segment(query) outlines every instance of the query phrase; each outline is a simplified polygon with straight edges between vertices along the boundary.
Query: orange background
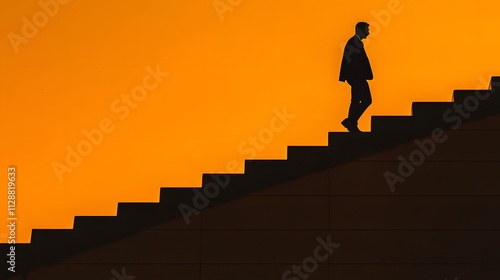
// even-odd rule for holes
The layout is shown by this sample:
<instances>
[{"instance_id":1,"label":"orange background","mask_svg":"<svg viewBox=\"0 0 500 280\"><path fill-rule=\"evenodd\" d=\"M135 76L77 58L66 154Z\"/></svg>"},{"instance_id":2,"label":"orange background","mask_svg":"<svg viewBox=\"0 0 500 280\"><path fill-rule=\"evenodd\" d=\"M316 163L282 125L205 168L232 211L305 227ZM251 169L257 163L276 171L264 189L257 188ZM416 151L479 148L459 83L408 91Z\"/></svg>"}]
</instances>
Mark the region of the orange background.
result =
<instances>
[{"instance_id":1,"label":"orange background","mask_svg":"<svg viewBox=\"0 0 500 280\"><path fill-rule=\"evenodd\" d=\"M339 124L347 114L350 95L349 85L337 82L343 45L353 35L355 22L363 20L371 23L371 37L364 43L375 74L371 85L374 102L360 122L360 129L370 130L370 115L410 114L412 101L450 101L453 88L486 88L490 76L500 73L498 32L500 3L486 0L445 2L426 0L367 0L351 2L329 0L288 1L242 0L219 16L212 0L71 1L59 5L59 11L25 44L19 44L17 54L9 38L11 32L22 36L23 16L32 22L35 14L43 10L36 0L2 1L0 9L0 66L2 85L0 159L5 178L10 165L17 166L18 242L29 242L32 228L72 228L74 215L115 215L118 201L158 201L160 186L200 186L203 172L243 172L244 158L285 158L288 145L326 145L328 131L345 131ZM54 162L65 163L68 146L73 148L86 139L81 131L97 129L102 119L109 119L114 127L70 173L64 173L60 181L52 166ZM126 95L148 75L146 66L157 67L171 74L123 119L110 108L114 101ZM252 155L248 138L263 133L275 116L274 110L285 109L295 116L282 131L278 131ZM0 221L7 223L7 179L0 192ZM0 242L6 242L5 226L0 226ZM228 169L228 163L237 167Z\"/></svg>"}]
</instances>

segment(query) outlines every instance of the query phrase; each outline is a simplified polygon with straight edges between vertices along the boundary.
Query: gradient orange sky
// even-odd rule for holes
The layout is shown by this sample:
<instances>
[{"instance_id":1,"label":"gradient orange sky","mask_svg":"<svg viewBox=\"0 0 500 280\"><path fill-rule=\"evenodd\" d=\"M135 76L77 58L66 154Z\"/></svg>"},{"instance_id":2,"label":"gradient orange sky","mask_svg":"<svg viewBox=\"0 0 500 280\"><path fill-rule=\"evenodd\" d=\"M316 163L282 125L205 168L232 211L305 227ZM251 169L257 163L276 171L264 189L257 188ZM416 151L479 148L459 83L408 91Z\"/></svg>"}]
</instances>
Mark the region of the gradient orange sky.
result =
<instances>
[{"instance_id":1,"label":"gradient orange sky","mask_svg":"<svg viewBox=\"0 0 500 280\"><path fill-rule=\"evenodd\" d=\"M0 11L0 68L2 80L1 125L3 133L0 144L2 172L7 176L7 166L17 166L17 242L29 242L32 228L72 228L74 215L115 215L118 201L158 201L160 186L200 186L203 172L243 172L244 158L285 158L288 145L326 145L328 131L345 131L339 124L347 114L350 97L350 86L337 82L343 45L353 34L356 21L371 22L371 38L364 43L376 78L370 82L374 102L360 122L361 130L370 131L370 115L410 115L412 101L450 101L453 89L486 87L490 76L500 74L500 64L498 32L500 3L486 0L452 2L421 0L364 0L352 2L330 0L286 1L245 0L231 8L236 1L191 0L183 1L166 0L116 1L40 0L59 4L45 23L39 0L2 1ZM83 132L99 130L102 122L106 132L90 152L66 172L56 175L54 164L67 165L68 149L75 149L87 139ZM120 99L138 91L145 78L151 90L132 106ZM170 73L156 86L148 71L148 67ZM7 221L7 181L0 197L4 210L0 211L0 221ZM249 137L264 137L257 150L249 141ZM284 110L294 117L281 122L276 115ZM0 226L0 242L6 242L5 226ZM36 20L35 31L23 26Z\"/></svg>"}]
</instances>

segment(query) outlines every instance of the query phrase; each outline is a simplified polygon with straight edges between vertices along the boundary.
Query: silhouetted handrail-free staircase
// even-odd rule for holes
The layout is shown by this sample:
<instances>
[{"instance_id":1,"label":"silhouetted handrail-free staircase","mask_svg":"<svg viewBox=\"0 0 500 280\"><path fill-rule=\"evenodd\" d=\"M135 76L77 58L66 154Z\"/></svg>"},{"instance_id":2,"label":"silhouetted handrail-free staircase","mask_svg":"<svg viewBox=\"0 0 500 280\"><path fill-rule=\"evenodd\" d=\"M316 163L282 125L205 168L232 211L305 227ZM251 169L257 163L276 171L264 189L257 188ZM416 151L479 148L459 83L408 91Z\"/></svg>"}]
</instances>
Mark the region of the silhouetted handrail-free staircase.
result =
<instances>
[{"instance_id":1,"label":"silhouetted handrail-free staircase","mask_svg":"<svg viewBox=\"0 0 500 280\"><path fill-rule=\"evenodd\" d=\"M413 102L412 116L372 116L372 132L362 133L332 132L329 136L329 146L289 146L287 160L246 160L244 174L203 174L203 188L209 185L218 186L217 192L203 208L212 207L279 184L364 157L368 157L422 137L430 136L436 128L452 131L456 122L444 116L447 111L454 110L456 105L464 106L469 101L467 108L478 108L467 112L467 117L461 116L464 123L480 120L500 112L500 77L492 77L490 90L455 90L452 102ZM16 275L47 265L62 261L80 252L124 238L147 228L181 217L179 205L185 205L201 211L192 203L196 196L192 189L161 188L159 203L118 203L117 216L107 216L97 217L79 216L75 217L73 229L33 229L31 244L16 244ZM0 252L7 252L8 245L3 243L0 247ZM2 263L6 263L6 256L2 253ZM5 274L10 278L13 274Z\"/></svg>"}]
</instances>

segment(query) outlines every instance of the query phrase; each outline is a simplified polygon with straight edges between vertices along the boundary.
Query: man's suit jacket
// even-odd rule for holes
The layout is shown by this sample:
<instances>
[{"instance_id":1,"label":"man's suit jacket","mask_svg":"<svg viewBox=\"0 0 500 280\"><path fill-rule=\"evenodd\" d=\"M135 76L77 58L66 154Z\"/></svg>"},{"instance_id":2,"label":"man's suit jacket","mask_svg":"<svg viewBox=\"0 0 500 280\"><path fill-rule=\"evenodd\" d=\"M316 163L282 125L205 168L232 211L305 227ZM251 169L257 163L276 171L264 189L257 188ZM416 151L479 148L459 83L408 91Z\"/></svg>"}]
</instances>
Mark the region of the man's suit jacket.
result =
<instances>
[{"instance_id":1,"label":"man's suit jacket","mask_svg":"<svg viewBox=\"0 0 500 280\"><path fill-rule=\"evenodd\" d=\"M361 41L357 36L353 36L347 43L345 47L341 67L339 81L354 80L356 79L371 80L373 79L373 75L370 63L366 53L364 49L364 45Z\"/></svg>"}]
</instances>

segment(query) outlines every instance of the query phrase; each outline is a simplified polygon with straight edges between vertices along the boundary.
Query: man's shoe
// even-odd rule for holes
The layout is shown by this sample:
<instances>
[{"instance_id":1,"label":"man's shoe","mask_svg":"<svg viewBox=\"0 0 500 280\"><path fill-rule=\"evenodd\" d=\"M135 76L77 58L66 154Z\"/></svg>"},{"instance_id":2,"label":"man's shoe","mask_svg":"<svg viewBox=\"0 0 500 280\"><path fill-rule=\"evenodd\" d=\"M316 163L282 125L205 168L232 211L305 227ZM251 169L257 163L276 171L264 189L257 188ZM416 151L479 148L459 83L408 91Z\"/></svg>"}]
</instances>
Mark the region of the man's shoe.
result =
<instances>
[{"instance_id":1,"label":"man's shoe","mask_svg":"<svg viewBox=\"0 0 500 280\"><path fill-rule=\"evenodd\" d=\"M346 119L341 122L341 123L345 128L349 130L350 127L352 126L348 119Z\"/></svg>"},{"instance_id":2,"label":"man's shoe","mask_svg":"<svg viewBox=\"0 0 500 280\"><path fill-rule=\"evenodd\" d=\"M357 125L350 123L348 119L346 119L340 123L350 132L353 133L361 133L361 132L357 126Z\"/></svg>"},{"instance_id":3,"label":"man's shoe","mask_svg":"<svg viewBox=\"0 0 500 280\"><path fill-rule=\"evenodd\" d=\"M348 128L348 131L352 133L362 133L357 126L352 126Z\"/></svg>"}]
</instances>

